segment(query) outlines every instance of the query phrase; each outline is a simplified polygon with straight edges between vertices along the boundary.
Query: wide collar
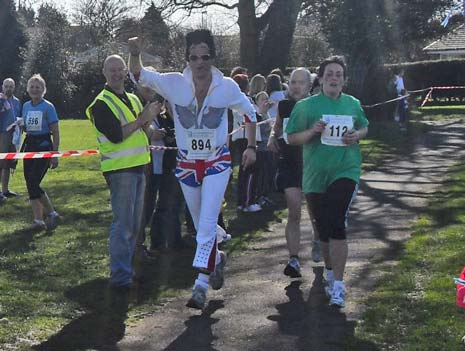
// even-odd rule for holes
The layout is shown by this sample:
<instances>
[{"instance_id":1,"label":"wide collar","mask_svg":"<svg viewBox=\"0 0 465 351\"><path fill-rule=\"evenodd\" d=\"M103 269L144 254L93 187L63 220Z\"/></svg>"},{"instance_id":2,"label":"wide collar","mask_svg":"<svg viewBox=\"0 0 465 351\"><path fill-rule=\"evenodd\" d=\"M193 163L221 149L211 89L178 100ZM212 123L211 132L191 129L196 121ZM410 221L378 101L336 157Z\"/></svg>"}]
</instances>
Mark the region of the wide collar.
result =
<instances>
[{"instance_id":1,"label":"wide collar","mask_svg":"<svg viewBox=\"0 0 465 351\"><path fill-rule=\"evenodd\" d=\"M211 66L212 80L209 90L210 91L215 87L221 84L222 81L224 77L223 73L220 70L213 66ZM183 77L193 86L194 86L193 75L190 66L187 66L183 71Z\"/></svg>"}]
</instances>

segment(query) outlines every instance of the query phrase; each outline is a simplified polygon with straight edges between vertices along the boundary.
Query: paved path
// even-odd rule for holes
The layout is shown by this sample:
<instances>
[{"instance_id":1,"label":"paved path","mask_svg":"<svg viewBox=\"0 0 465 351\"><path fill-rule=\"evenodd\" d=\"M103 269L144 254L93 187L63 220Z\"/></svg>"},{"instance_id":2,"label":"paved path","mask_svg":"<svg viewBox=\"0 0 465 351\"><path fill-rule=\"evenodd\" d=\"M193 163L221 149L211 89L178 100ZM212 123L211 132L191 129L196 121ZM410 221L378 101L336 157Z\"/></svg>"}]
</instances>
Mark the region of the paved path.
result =
<instances>
[{"instance_id":1,"label":"paved path","mask_svg":"<svg viewBox=\"0 0 465 351\"><path fill-rule=\"evenodd\" d=\"M230 260L227 269L225 287L218 292L210 292L208 309L203 314L183 307L191 292L186 290L182 297L169 302L153 315L143 319L135 326L127 328L125 337L118 343L117 350L125 351L140 350L206 351L279 350L333 351L344 350L347 338L353 336L355 327L363 312L362 299L368 295L379 272L380 265L392 264L402 246L402 242L409 237L409 225L424 210L426 202L440 185L447 167L463 159L465 147L465 126L460 120L438 123L428 123L433 127L421 140L417 140L415 149L408 155L387 160L378 170L364 174L358 196L351 212L349 250L349 257L346 273L346 282L348 289L347 308L340 310L327 306L322 286L322 265L312 263L309 256L311 235L307 214L303 213L303 280L292 282L282 274L287 255L284 236L284 223L278 223L259 240L253 242L248 249ZM357 350L379 350L376 346L362 341Z\"/></svg>"}]
</instances>

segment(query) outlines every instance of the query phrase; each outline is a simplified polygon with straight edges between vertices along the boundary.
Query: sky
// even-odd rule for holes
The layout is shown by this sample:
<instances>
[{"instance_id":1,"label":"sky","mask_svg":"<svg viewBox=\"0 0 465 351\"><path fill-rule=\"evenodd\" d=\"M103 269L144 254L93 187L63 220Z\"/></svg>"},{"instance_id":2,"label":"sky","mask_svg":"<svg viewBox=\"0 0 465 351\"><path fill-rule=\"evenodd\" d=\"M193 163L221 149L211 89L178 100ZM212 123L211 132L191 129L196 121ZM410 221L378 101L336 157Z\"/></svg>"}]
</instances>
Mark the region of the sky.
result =
<instances>
[{"instance_id":1,"label":"sky","mask_svg":"<svg viewBox=\"0 0 465 351\"><path fill-rule=\"evenodd\" d=\"M192 13L191 17L186 18L187 14L186 12L179 11L175 13L172 19L172 22L178 24L182 22L185 25L193 27L199 27L204 24L215 32L227 33L228 34L239 32L238 24L236 23L237 19L236 11L227 10L216 6L212 6L205 10L198 10ZM57 8L65 10L67 14L70 13L76 4L76 0L16 0L17 3L22 2L31 3L37 9L42 2L54 4ZM134 17L141 17L145 10L138 7L134 12ZM139 3L139 1L134 1L134 3Z\"/></svg>"}]
</instances>

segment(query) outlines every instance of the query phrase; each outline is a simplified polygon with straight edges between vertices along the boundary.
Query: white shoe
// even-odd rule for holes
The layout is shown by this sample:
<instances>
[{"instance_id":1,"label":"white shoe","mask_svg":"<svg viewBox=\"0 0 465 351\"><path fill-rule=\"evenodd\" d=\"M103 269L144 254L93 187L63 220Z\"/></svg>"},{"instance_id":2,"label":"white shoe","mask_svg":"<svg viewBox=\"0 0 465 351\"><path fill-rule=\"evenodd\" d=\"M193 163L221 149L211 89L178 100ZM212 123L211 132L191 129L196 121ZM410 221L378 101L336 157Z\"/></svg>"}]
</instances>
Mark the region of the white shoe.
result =
<instances>
[{"instance_id":1,"label":"white shoe","mask_svg":"<svg viewBox=\"0 0 465 351\"><path fill-rule=\"evenodd\" d=\"M229 241L232 237L230 234L226 233L226 232L221 226L217 225L217 242L218 244L223 243Z\"/></svg>"},{"instance_id":2,"label":"white shoe","mask_svg":"<svg viewBox=\"0 0 465 351\"><path fill-rule=\"evenodd\" d=\"M339 281L334 284L330 300L330 305L341 308L345 308L345 296L346 292L344 283L341 281Z\"/></svg>"},{"instance_id":3,"label":"white shoe","mask_svg":"<svg viewBox=\"0 0 465 351\"><path fill-rule=\"evenodd\" d=\"M242 209L243 212L257 212L262 210L262 207L258 204L252 204Z\"/></svg>"},{"instance_id":4,"label":"white shoe","mask_svg":"<svg viewBox=\"0 0 465 351\"><path fill-rule=\"evenodd\" d=\"M187 302L186 306L191 308L203 310L205 306L207 289L204 288L199 285L195 285L193 289L191 298Z\"/></svg>"}]
</instances>

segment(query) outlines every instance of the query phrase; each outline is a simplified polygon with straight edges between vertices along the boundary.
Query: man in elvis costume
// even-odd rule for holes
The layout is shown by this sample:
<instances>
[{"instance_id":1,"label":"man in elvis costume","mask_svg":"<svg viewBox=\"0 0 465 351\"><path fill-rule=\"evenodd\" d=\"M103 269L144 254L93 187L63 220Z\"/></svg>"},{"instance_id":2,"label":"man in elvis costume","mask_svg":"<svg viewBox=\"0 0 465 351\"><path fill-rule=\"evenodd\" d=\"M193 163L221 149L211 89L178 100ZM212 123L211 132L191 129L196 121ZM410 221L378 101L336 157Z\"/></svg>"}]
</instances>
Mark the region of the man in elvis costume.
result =
<instances>
[{"instance_id":1,"label":"man in elvis costume","mask_svg":"<svg viewBox=\"0 0 465 351\"><path fill-rule=\"evenodd\" d=\"M178 149L178 163L175 173L181 186L197 232L197 245L193 266L200 271L194 285L192 295L187 304L188 307L200 309L205 308L206 296L209 285L215 290L220 289L224 281L224 268L226 261L226 254L218 249L217 235L221 233L216 223L231 171L231 156L227 146L228 132L227 110L231 109L241 113L244 117L248 146L242 156L242 167L250 167L256 161L256 143L255 139L256 113L248 98L241 92L237 84L230 78L225 77L212 63L215 56L215 47L212 35L209 30L197 30L186 34L186 59L188 64L182 74L177 72L163 74L142 68L140 57L141 39L136 37L128 40L130 53L129 68L138 84L153 89L168 101L174 116L176 138Z\"/></svg>"}]
</instances>

